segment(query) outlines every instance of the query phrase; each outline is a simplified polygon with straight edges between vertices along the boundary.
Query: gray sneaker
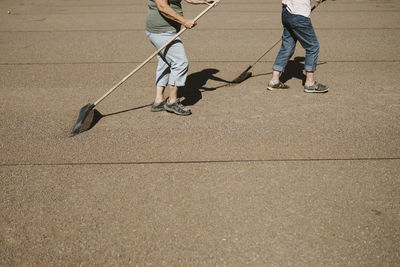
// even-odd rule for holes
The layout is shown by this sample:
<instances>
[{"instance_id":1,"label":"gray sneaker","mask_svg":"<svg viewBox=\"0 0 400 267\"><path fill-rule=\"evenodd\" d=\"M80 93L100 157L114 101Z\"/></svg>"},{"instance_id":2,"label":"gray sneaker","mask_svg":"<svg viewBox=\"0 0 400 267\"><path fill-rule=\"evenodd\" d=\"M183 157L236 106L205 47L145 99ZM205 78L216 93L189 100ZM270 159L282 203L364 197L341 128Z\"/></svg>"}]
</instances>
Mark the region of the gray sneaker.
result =
<instances>
[{"instance_id":1,"label":"gray sneaker","mask_svg":"<svg viewBox=\"0 0 400 267\"><path fill-rule=\"evenodd\" d=\"M289 86L285 85L284 83L280 82L278 84L274 84L270 82L269 83L267 89L270 90L274 90L289 89Z\"/></svg>"},{"instance_id":2,"label":"gray sneaker","mask_svg":"<svg viewBox=\"0 0 400 267\"><path fill-rule=\"evenodd\" d=\"M192 114L191 110L183 106L178 99L176 102L172 103L171 104L168 100L164 105L164 109L169 112L176 113L174 114L185 116L190 115Z\"/></svg>"},{"instance_id":3,"label":"gray sneaker","mask_svg":"<svg viewBox=\"0 0 400 267\"><path fill-rule=\"evenodd\" d=\"M169 112L176 113L174 114L179 115L186 116L192 114L192 111L189 109L183 106L179 100L179 99L174 102L175 103L170 103L169 100L166 102L165 101L164 109Z\"/></svg>"},{"instance_id":4,"label":"gray sneaker","mask_svg":"<svg viewBox=\"0 0 400 267\"><path fill-rule=\"evenodd\" d=\"M328 92L328 86L315 82L314 83L314 84L310 86L305 85L304 87L304 91L308 93L324 93Z\"/></svg>"},{"instance_id":5,"label":"gray sneaker","mask_svg":"<svg viewBox=\"0 0 400 267\"><path fill-rule=\"evenodd\" d=\"M164 108L165 102L166 104L167 99L163 100L162 102L158 103L153 102L151 106L151 111L154 112L158 112L166 110Z\"/></svg>"}]
</instances>

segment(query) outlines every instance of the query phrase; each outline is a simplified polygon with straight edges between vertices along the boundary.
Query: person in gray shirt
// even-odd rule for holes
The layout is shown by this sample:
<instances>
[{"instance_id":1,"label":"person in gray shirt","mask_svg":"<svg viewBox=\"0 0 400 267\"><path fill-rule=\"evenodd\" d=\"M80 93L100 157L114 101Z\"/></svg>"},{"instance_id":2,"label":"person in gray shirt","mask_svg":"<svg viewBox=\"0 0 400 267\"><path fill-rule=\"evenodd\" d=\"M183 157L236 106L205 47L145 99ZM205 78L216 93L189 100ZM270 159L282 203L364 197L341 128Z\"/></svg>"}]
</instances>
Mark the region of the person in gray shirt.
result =
<instances>
[{"instance_id":1,"label":"person in gray shirt","mask_svg":"<svg viewBox=\"0 0 400 267\"><path fill-rule=\"evenodd\" d=\"M180 102L177 96L178 88L184 86L186 81L189 63L185 51L183 44L179 37L158 54L158 64L156 72L156 95L150 111L156 112L165 110L180 115L191 115L191 110L183 106ZM158 49L170 40L176 33L180 31L181 26L191 29L197 24L195 20L184 17L181 4L182 0L148 0L148 10L146 18L146 34L153 45ZM215 1L220 0L184 0L191 4L211 4ZM169 89L169 98L164 100L164 92L167 85Z\"/></svg>"}]
</instances>

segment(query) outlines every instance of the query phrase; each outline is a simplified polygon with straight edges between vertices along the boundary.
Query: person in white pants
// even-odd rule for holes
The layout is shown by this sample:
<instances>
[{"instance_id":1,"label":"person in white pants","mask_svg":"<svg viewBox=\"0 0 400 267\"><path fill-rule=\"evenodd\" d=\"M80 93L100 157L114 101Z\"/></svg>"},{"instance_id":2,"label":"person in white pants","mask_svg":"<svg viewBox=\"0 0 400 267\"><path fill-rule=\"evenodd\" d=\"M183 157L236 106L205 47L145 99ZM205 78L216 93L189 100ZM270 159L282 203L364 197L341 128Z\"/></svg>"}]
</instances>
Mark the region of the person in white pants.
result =
<instances>
[{"instance_id":1,"label":"person in white pants","mask_svg":"<svg viewBox=\"0 0 400 267\"><path fill-rule=\"evenodd\" d=\"M156 96L151 108L153 112L165 110L180 115L191 115L191 110L183 106L180 102L177 96L178 88L185 85L189 65L183 44L180 38L179 37L158 54L158 65L156 73ZM176 33L180 31L181 25L191 30L197 23L192 19L184 18L181 4L182 0L148 0L148 10L146 18L146 33L150 41L157 49L169 41ZM215 1L220 0L184 0L192 4L211 4ZM169 99L164 99L164 92L167 85L169 89Z\"/></svg>"}]
</instances>

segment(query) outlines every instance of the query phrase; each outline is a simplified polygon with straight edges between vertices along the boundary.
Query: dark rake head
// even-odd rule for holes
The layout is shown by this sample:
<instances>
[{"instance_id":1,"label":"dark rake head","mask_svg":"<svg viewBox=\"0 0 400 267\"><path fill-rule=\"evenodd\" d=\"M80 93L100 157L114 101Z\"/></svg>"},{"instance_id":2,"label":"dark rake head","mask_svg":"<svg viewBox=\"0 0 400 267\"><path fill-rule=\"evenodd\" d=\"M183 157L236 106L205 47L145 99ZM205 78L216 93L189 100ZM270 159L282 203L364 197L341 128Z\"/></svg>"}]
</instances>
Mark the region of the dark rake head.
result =
<instances>
[{"instance_id":1,"label":"dark rake head","mask_svg":"<svg viewBox=\"0 0 400 267\"><path fill-rule=\"evenodd\" d=\"M232 83L236 83L236 84L240 83L244 81L253 75L251 74L253 73L246 71L242 73L236 78L232 81L230 82Z\"/></svg>"},{"instance_id":2,"label":"dark rake head","mask_svg":"<svg viewBox=\"0 0 400 267\"><path fill-rule=\"evenodd\" d=\"M73 127L71 131L71 134L77 134L87 130L91 127L93 120L94 115L94 111L93 109L95 105L89 103L83 107L82 107L80 111L76 122Z\"/></svg>"}]
</instances>

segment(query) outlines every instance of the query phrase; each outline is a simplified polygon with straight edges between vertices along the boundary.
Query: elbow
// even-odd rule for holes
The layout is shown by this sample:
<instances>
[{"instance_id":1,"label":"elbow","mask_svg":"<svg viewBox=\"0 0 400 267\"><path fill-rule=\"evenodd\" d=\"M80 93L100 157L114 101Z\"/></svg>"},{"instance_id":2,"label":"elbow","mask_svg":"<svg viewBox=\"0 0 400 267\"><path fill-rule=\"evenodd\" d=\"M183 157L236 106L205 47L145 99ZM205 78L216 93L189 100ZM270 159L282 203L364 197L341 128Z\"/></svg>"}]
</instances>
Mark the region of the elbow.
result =
<instances>
[{"instance_id":1,"label":"elbow","mask_svg":"<svg viewBox=\"0 0 400 267\"><path fill-rule=\"evenodd\" d=\"M161 2L160 4L157 0L156 2L156 6L159 11L164 14L167 8L168 4Z\"/></svg>"}]
</instances>

